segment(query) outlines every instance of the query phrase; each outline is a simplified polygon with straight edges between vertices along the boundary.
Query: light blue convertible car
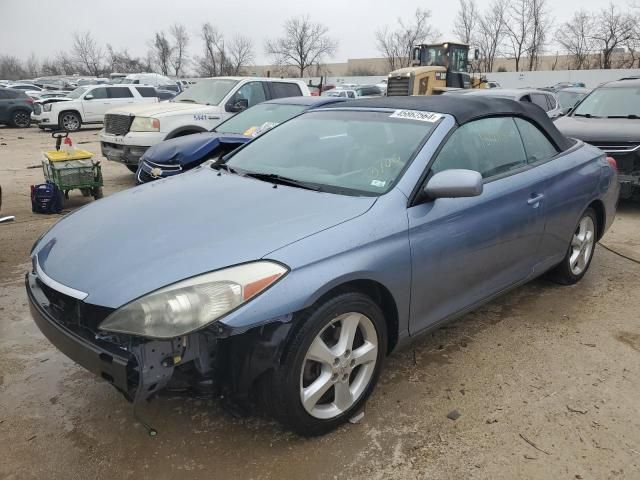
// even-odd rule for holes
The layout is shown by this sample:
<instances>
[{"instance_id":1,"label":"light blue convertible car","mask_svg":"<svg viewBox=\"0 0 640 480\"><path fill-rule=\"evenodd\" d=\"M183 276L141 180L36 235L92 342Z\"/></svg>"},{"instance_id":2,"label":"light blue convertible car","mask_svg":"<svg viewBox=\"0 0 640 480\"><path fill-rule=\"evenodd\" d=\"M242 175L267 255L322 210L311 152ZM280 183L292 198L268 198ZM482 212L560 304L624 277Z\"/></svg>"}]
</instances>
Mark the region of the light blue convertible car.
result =
<instances>
[{"instance_id":1,"label":"light blue convertible car","mask_svg":"<svg viewBox=\"0 0 640 480\"><path fill-rule=\"evenodd\" d=\"M358 412L373 390L386 356L413 338L547 272L561 284L576 284L588 270L596 243L613 221L619 191L615 162L596 148L562 136L539 107L508 100L450 96L367 99L315 109L282 124L214 164L110 196L68 215L54 226L32 247L33 269L25 278L33 316L42 332L66 355L111 383L134 402L149 397L179 378L197 385L216 385L240 405L251 406L262 400L277 419L304 436L326 433Z\"/></svg>"}]
</instances>

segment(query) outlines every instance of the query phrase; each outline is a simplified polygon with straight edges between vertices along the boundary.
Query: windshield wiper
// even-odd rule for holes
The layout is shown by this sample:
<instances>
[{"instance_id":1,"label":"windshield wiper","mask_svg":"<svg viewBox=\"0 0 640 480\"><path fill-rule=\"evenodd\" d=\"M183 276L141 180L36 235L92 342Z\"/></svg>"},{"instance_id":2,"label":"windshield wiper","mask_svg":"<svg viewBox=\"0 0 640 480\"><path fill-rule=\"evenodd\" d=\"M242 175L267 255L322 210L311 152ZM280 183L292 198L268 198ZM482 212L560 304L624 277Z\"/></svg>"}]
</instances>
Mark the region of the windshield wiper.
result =
<instances>
[{"instance_id":1,"label":"windshield wiper","mask_svg":"<svg viewBox=\"0 0 640 480\"><path fill-rule=\"evenodd\" d=\"M218 170L224 169L225 170L230 173L234 174L238 174L238 172L227 164L223 162L214 162L211 166L211 168Z\"/></svg>"},{"instance_id":2,"label":"windshield wiper","mask_svg":"<svg viewBox=\"0 0 640 480\"><path fill-rule=\"evenodd\" d=\"M593 115L589 113L582 114L578 113L574 113L573 116L591 118L602 118L599 116Z\"/></svg>"},{"instance_id":3,"label":"windshield wiper","mask_svg":"<svg viewBox=\"0 0 640 480\"><path fill-rule=\"evenodd\" d=\"M639 116L635 114L630 114L626 115L619 115L609 116L606 118L615 118L634 119L640 119L640 116Z\"/></svg>"},{"instance_id":4,"label":"windshield wiper","mask_svg":"<svg viewBox=\"0 0 640 480\"><path fill-rule=\"evenodd\" d=\"M270 173L248 172L243 172L243 175L252 178L273 183L276 184L280 184L315 191L323 191L319 186L287 177L282 176L275 174Z\"/></svg>"},{"instance_id":5,"label":"windshield wiper","mask_svg":"<svg viewBox=\"0 0 640 480\"><path fill-rule=\"evenodd\" d=\"M191 99L180 99L176 101L181 102L194 103L198 103L195 100Z\"/></svg>"}]
</instances>

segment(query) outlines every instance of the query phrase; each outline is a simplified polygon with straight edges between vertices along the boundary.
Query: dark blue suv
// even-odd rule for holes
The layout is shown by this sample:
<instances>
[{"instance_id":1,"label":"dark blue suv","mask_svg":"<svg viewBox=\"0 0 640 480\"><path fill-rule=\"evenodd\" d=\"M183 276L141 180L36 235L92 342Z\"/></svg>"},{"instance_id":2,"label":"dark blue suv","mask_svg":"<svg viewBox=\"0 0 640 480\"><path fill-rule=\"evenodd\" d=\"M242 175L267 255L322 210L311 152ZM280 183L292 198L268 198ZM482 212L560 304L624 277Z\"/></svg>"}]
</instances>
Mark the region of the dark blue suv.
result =
<instances>
[{"instance_id":1,"label":"dark blue suv","mask_svg":"<svg viewBox=\"0 0 640 480\"><path fill-rule=\"evenodd\" d=\"M28 128L31 123L31 114L33 111L33 99L24 92L19 90L8 88L0 88L0 124L10 125L17 128Z\"/></svg>"}]
</instances>

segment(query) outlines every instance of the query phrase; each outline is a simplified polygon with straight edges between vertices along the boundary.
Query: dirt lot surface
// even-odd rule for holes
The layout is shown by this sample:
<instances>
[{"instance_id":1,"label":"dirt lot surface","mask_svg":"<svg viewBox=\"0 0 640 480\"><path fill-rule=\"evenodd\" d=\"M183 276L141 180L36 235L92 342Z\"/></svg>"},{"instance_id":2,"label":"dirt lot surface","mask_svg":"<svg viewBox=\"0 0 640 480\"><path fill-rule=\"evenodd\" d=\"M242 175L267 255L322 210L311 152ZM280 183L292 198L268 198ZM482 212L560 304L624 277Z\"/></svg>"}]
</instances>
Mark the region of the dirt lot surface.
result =
<instances>
[{"instance_id":1,"label":"dirt lot surface","mask_svg":"<svg viewBox=\"0 0 640 480\"><path fill-rule=\"evenodd\" d=\"M61 216L40 216L30 213L29 184L41 182L39 163L40 151L53 145L49 136L34 128L22 131L0 127L0 183L4 189L3 213L17 215L16 222L0 225L0 459L0 479L35 479L296 478L449 479L640 479L640 265L598 246L589 275L576 287L559 287L541 279L517 290L434 333L418 339L412 346L389 358L377 389L369 403L363 420L319 439L301 439L265 419L232 417L217 400L167 396L155 400L143 409L145 417L160 433L153 439L132 417L132 408L114 389L73 363L51 346L30 319L23 283L31 244ZM621 205L618 219L602 243L640 261L640 206ZM105 195L133 186L133 177L124 167L104 161ZM96 130L85 130L72 136L81 147L99 153ZM91 201L74 192L68 206L72 209ZM457 408L461 416L453 422L446 415Z\"/></svg>"}]
</instances>

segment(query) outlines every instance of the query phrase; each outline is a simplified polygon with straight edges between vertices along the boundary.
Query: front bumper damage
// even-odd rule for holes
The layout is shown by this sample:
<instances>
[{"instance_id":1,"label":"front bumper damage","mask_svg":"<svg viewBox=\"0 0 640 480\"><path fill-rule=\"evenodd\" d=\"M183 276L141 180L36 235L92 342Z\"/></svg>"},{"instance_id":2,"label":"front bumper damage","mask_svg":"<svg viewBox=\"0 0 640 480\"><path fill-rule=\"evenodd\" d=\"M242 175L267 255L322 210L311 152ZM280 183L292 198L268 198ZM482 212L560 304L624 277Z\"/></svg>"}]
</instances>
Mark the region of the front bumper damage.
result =
<instances>
[{"instance_id":1,"label":"front bumper damage","mask_svg":"<svg viewBox=\"0 0 640 480\"><path fill-rule=\"evenodd\" d=\"M113 143L101 141L101 155L111 161L114 161L128 165L132 165L137 166L141 158L150 147L146 146L130 146L117 143Z\"/></svg>"},{"instance_id":2,"label":"front bumper damage","mask_svg":"<svg viewBox=\"0 0 640 480\"><path fill-rule=\"evenodd\" d=\"M64 354L75 362L111 384L123 394L126 399L136 404L146 400L176 382L182 390L185 385L197 388L199 384L214 385L207 390L212 394L217 391L244 408L251 408L253 388L259 378L278 364L286 338L291 328L291 315L269 321L250 329L235 330L218 322L205 330L169 340L152 340L132 336L111 334L97 330L91 319L72 319L60 312L66 308L85 314L97 310L78 300L75 306L66 299L61 303L55 292L41 282L35 273L28 273L25 280L31 312L35 322L47 339Z\"/></svg>"}]
</instances>

